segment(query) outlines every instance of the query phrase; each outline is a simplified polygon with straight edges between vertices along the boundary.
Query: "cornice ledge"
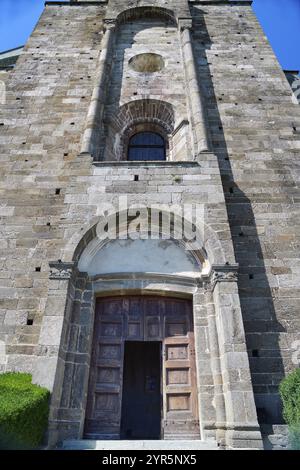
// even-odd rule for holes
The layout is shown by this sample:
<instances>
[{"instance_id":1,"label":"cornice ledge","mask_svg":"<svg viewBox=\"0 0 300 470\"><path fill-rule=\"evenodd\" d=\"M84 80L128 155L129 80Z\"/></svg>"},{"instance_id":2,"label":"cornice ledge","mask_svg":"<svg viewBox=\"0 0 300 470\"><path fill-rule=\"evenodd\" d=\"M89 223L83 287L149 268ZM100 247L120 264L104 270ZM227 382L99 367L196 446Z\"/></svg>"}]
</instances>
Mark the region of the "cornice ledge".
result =
<instances>
[{"instance_id":1,"label":"cornice ledge","mask_svg":"<svg viewBox=\"0 0 300 470\"><path fill-rule=\"evenodd\" d=\"M246 6L250 5L250 7L253 3L253 0L188 0L188 3L192 4L201 5L216 5L220 4L222 5L226 5L226 4L231 6L234 5L246 5Z\"/></svg>"},{"instance_id":2,"label":"cornice ledge","mask_svg":"<svg viewBox=\"0 0 300 470\"><path fill-rule=\"evenodd\" d=\"M51 5L64 6L77 6L96 5L104 5L108 3L108 0L88 0L84 1L76 0L71 0L69 1L45 1L45 6Z\"/></svg>"}]
</instances>

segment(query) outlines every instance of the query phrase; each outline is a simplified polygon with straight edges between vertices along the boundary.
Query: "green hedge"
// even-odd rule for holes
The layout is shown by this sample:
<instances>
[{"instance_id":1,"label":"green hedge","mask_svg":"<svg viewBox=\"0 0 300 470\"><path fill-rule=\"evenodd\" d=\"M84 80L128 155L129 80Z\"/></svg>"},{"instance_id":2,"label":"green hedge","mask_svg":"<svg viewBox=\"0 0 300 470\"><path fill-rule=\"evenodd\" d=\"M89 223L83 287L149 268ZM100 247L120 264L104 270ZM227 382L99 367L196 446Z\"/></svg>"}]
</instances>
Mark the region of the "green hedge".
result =
<instances>
[{"instance_id":1,"label":"green hedge","mask_svg":"<svg viewBox=\"0 0 300 470\"><path fill-rule=\"evenodd\" d=\"M49 391L31 383L32 378L30 374L18 373L5 373L0 375L0 448L5 449L26 449L35 448L40 445L47 426L49 409Z\"/></svg>"},{"instance_id":2,"label":"green hedge","mask_svg":"<svg viewBox=\"0 0 300 470\"><path fill-rule=\"evenodd\" d=\"M289 427L290 437L290 444L293 449L300 449L300 368L296 369L282 380L279 390L283 405L283 416L285 420Z\"/></svg>"}]
</instances>

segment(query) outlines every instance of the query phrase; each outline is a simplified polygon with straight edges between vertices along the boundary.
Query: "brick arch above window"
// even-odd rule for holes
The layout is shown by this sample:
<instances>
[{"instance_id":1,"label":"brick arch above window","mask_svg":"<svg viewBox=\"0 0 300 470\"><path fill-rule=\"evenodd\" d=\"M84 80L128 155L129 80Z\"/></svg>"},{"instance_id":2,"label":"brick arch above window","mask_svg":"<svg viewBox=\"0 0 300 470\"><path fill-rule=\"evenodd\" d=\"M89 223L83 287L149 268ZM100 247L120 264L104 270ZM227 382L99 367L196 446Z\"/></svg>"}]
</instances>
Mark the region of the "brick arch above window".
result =
<instances>
[{"instance_id":1,"label":"brick arch above window","mask_svg":"<svg viewBox=\"0 0 300 470\"><path fill-rule=\"evenodd\" d=\"M152 132L160 134L164 139L166 143L166 157L168 159L172 146L171 137L174 130L175 122L175 115L173 106L169 103L157 100L145 99L147 100L137 100L127 103L121 107L116 115L110 116L108 123L107 135L105 153L105 160L127 160L127 153L128 143L133 134L141 132Z\"/></svg>"},{"instance_id":2,"label":"brick arch above window","mask_svg":"<svg viewBox=\"0 0 300 470\"><path fill-rule=\"evenodd\" d=\"M177 26L177 20L173 10L157 6L150 6L144 5L146 6L142 6L133 8L129 8L120 12L116 19L118 24L122 24L133 21L146 18L147 20L152 19L163 19L166 23L170 23Z\"/></svg>"}]
</instances>

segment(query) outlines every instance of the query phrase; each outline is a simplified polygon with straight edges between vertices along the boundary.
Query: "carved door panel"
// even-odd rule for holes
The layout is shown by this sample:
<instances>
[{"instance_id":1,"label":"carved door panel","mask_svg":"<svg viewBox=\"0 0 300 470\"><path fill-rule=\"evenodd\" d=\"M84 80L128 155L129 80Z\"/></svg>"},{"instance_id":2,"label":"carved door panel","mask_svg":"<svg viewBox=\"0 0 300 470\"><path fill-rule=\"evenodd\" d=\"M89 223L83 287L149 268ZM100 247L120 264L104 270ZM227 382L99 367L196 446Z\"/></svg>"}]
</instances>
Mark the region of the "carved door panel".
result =
<instances>
[{"instance_id":1,"label":"carved door panel","mask_svg":"<svg viewBox=\"0 0 300 470\"><path fill-rule=\"evenodd\" d=\"M164 308L165 300L162 298L155 298L144 297L144 341L161 341L163 334L163 320Z\"/></svg>"},{"instance_id":2,"label":"carved door panel","mask_svg":"<svg viewBox=\"0 0 300 470\"><path fill-rule=\"evenodd\" d=\"M121 423L124 356L124 342L161 342L163 353L161 359L163 408L159 414L159 420L162 415L162 430L161 437L170 438L199 438L199 432L194 341L191 302L184 300L160 297L136 296L121 296L112 298L99 299L96 306L94 334L91 362L85 429L85 438L119 438ZM150 363L142 360L139 364L141 377L145 375L146 379L136 380L137 386L136 394L145 380L150 384L153 373L147 373L145 363L150 367ZM130 404L134 402L132 379L129 383L130 387ZM123 422L123 428L127 430L126 423Z\"/></svg>"},{"instance_id":3,"label":"carved door panel","mask_svg":"<svg viewBox=\"0 0 300 470\"><path fill-rule=\"evenodd\" d=\"M90 377L85 428L85 437L90 438L118 438L120 431L121 395L123 368L124 342L123 340L124 324L124 312L127 306L126 300L121 298L97 302L95 317L95 324L92 357L91 360Z\"/></svg>"},{"instance_id":4,"label":"carved door panel","mask_svg":"<svg viewBox=\"0 0 300 470\"><path fill-rule=\"evenodd\" d=\"M128 308L124 311L126 316L125 321L125 327L124 338L129 341L142 341L144 338L144 306L143 297L139 296L134 297L127 297Z\"/></svg>"},{"instance_id":5,"label":"carved door panel","mask_svg":"<svg viewBox=\"0 0 300 470\"><path fill-rule=\"evenodd\" d=\"M165 337L163 343L163 385L164 420L163 422L164 438L174 439L179 438L193 439L199 438L198 404L197 399L196 373L194 340L191 306L189 302L185 302L179 303L172 300L166 304L165 325Z\"/></svg>"}]
</instances>

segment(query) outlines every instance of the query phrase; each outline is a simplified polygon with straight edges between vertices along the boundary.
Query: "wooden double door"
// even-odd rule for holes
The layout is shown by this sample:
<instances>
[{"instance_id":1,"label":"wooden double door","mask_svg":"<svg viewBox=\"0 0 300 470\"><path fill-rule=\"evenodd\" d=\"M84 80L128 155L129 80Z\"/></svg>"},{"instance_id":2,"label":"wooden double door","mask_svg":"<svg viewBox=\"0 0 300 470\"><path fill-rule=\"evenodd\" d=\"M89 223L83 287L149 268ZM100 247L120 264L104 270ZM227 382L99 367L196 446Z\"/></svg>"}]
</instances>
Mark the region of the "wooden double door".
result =
<instances>
[{"instance_id":1,"label":"wooden double door","mask_svg":"<svg viewBox=\"0 0 300 470\"><path fill-rule=\"evenodd\" d=\"M93 439L199 439L199 429L192 305L191 301L173 298L142 296L120 296L98 299L96 304L95 321L85 426L85 437Z\"/></svg>"}]
</instances>

